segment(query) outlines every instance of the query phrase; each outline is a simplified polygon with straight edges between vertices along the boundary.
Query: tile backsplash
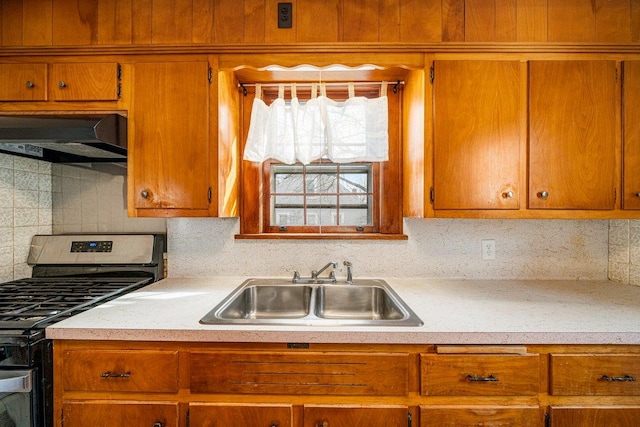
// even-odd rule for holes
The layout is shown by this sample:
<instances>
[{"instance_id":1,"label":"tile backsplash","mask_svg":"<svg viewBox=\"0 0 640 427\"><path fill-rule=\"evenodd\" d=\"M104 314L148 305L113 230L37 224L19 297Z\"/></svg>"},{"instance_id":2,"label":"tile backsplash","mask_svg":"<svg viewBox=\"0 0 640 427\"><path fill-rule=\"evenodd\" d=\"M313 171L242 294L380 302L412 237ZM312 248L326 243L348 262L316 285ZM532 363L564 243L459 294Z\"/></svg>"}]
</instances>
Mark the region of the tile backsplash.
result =
<instances>
[{"instance_id":1,"label":"tile backsplash","mask_svg":"<svg viewBox=\"0 0 640 427\"><path fill-rule=\"evenodd\" d=\"M166 220L161 218L128 218L126 211L126 176L113 175L77 166L57 164L0 153L0 282L31 276L31 269L26 262L32 236L38 234L73 232L126 232L135 231L166 232Z\"/></svg>"}]
</instances>

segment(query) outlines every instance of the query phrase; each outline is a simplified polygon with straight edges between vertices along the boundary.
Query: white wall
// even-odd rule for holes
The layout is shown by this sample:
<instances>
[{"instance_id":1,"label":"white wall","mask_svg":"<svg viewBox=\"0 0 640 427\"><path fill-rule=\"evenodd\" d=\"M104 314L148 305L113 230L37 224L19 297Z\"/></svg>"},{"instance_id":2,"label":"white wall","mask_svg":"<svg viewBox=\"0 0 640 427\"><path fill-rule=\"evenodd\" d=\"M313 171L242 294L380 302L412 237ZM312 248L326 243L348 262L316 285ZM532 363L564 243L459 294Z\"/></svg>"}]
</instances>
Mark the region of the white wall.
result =
<instances>
[{"instance_id":1,"label":"white wall","mask_svg":"<svg viewBox=\"0 0 640 427\"><path fill-rule=\"evenodd\" d=\"M168 220L168 253L169 277L249 276L274 276L289 277L296 268L304 277L333 259L341 263L346 259L354 263L354 277L390 277L532 279L607 279L608 259L608 220L519 220L405 219L405 232L410 238L405 241L361 241L241 240L233 239L239 228L237 219L192 219L180 218ZM496 244L496 260L481 260L481 239L494 239ZM345 277L344 267L340 265L337 277Z\"/></svg>"}]
</instances>

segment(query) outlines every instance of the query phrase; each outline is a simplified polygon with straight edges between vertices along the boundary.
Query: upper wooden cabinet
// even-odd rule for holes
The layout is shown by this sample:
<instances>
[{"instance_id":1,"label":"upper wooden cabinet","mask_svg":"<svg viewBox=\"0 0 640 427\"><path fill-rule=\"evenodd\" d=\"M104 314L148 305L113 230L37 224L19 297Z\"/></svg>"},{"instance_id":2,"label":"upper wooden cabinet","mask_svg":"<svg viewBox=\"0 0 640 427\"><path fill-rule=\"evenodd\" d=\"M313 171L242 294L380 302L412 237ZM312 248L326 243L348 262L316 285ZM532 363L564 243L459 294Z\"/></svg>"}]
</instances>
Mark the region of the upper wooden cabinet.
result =
<instances>
[{"instance_id":1,"label":"upper wooden cabinet","mask_svg":"<svg viewBox=\"0 0 640 427\"><path fill-rule=\"evenodd\" d=\"M209 89L209 65L207 61L187 61L183 62L144 62L134 64L134 79L130 120L128 197L129 214L135 216L208 216L211 196L210 170Z\"/></svg>"},{"instance_id":2,"label":"upper wooden cabinet","mask_svg":"<svg viewBox=\"0 0 640 427\"><path fill-rule=\"evenodd\" d=\"M68 63L22 63L0 64L0 101L117 101L120 97L120 85L121 73L119 64L115 62L95 62L89 63L72 62Z\"/></svg>"},{"instance_id":3,"label":"upper wooden cabinet","mask_svg":"<svg viewBox=\"0 0 640 427\"><path fill-rule=\"evenodd\" d=\"M434 209L519 209L521 130L523 125L521 99L522 79L520 61L448 61L435 61L434 71Z\"/></svg>"},{"instance_id":4,"label":"upper wooden cabinet","mask_svg":"<svg viewBox=\"0 0 640 427\"><path fill-rule=\"evenodd\" d=\"M640 61L629 61L624 63L624 102L623 106L624 110L624 139L623 206L626 209L640 209L640 91Z\"/></svg>"},{"instance_id":5,"label":"upper wooden cabinet","mask_svg":"<svg viewBox=\"0 0 640 427\"><path fill-rule=\"evenodd\" d=\"M617 139L617 109L619 105L616 61L603 60L531 61L530 66L530 94L529 189L529 209L614 209L616 200L616 175L619 171Z\"/></svg>"},{"instance_id":6,"label":"upper wooden cabinet","mask_svg":"<svg viewBox=\"0 0 640 427\"><path fill-rule=\"evenodd\" d=\"M47 65L42 63L31 63L29 64L0 64L0 101L47 101Z\"/></svg>"},{"instance_id":7,"label":"upper wooden cabinet","mask_svg":"<svg viewBox=\"0 0 640 427\"><path fill-rule=\"evenodd\" d=\"M120 94L119 84L120 76L120 66L116 63L56 63L51 65L51 71L49 80L51 99L55 101L117 101Z\"/></svg>"}]
</instances>

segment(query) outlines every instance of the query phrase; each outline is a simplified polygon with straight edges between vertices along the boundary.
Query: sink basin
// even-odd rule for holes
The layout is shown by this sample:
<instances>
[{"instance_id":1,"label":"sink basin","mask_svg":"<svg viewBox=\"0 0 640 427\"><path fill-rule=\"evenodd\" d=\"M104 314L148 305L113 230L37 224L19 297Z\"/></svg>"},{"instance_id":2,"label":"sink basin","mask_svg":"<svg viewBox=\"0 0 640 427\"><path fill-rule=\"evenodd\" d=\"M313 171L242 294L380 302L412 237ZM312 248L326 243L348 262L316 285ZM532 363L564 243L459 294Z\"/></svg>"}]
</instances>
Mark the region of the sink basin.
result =
<instances>
[{"instance_id":1,"label":"sink basin","mask_svg":"<svg viewBox=\"0 0 640 427\"><path fill-rule=\"evenodd\" d=\"M359 319L375 321L380 320L402 320L405 315L400 300L389 293L385 288L376 285L368 286L338 285L331 286L321 286L316 289L315 313L319 318L334 319Z\"/></svg>"},{"instance_id":2,"label":"sink basin","mask_svg":"<svg viewBox=\"0 0 640 427\"><path fill-rule=\"evenodd\" d=\"M314 326L418 326L423 324L419 318L394 291L385 281L376 279L356 280L352 284L294 283L285 279L248 279L226 297L199 321L203 324L287 325Z\"/></svg>"},{"instance_id":3,"label":"sink basin","mask_svg":"<svg viewBox=\"0 0 640 427\"><path fill-rule=\"evenodd\" d=\"M300 318L309 314L309 304L312 288L308 286L260 285L251 285L242 288L219 313L219 317L223 319L259 319Z\"/></svg>"}]
</instances>

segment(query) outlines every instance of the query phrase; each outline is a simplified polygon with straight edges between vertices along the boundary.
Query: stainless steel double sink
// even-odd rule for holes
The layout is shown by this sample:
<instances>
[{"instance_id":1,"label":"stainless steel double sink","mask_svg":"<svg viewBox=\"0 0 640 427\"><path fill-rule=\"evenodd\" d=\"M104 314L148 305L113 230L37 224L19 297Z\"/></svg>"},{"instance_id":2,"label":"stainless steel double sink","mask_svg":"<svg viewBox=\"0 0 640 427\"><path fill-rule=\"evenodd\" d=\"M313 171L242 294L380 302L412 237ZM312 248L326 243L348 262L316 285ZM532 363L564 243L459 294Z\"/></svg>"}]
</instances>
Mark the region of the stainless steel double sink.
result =
<instances>
[{"instance_id":1,"label":"stainless steel double sink","mask_svg":"<svg viewBox=\"0 0 640 427\"><path fill-rule=\"evenodd\" d=\"M293 283L285 279L247 279L199 321L203 324L273 325L330 326L419 326L424 323L394 291L385 281L376 279L354 280L352 284L315 283L311 280L307 283Z\"/></svg>"}]
</instances>

